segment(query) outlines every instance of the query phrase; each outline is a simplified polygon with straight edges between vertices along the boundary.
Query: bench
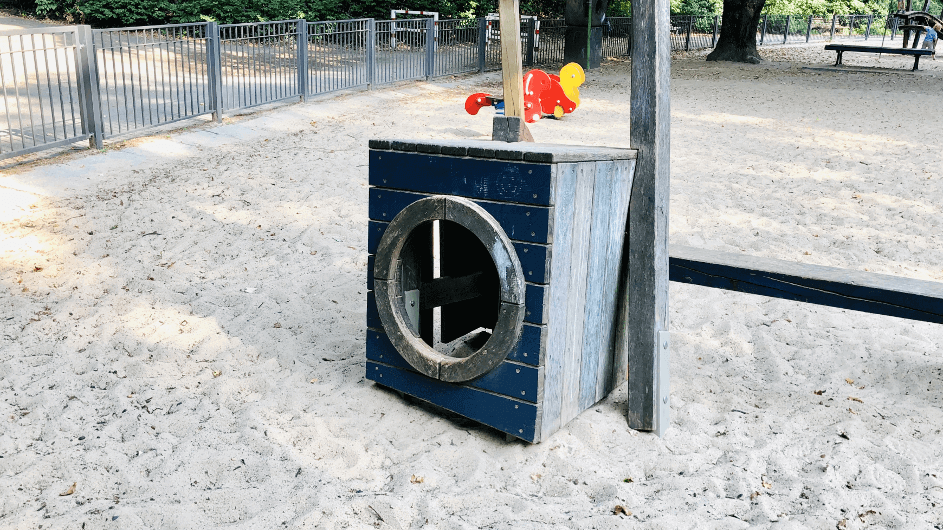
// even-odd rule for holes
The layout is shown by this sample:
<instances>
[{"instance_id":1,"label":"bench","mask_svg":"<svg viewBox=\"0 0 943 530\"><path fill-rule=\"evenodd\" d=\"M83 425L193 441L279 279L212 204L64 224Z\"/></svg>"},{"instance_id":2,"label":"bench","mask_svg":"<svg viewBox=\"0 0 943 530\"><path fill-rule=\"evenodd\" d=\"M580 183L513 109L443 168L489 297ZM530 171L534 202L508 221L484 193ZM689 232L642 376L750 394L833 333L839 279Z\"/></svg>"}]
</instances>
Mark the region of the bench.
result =
<instances>
[{"instance_id":1,"label":"bench","mask_svg":"<svg viewBox=\"0 0 943 530\"><path fill-rule=\"evenodd\" d=\"M879 47L856 45L834 44L829 44L825 46L825 50L837 51L837 58L835 66L842 65L842 56L844 52L878 53L889 54L910 55L916 57L912 71L918 70L919 61L920 57L930 55L934 52L924 49L900 48Z\"/></svg>"}]
</instances>

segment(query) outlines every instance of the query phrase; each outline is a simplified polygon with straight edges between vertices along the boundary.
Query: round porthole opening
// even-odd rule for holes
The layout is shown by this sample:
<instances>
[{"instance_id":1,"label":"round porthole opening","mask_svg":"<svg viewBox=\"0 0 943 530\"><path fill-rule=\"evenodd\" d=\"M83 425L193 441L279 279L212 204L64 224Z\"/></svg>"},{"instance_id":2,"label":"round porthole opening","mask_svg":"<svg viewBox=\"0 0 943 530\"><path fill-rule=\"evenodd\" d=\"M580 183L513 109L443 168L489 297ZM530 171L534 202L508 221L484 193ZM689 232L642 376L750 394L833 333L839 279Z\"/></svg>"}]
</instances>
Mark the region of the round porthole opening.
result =
<instances>
[{"instance_id":1,"label":"round porthole opening","mask_svg":"<svg viewBox=\"0 0 943 530\"><path fill-rule=\"evenodd\" d=\"M398 214L387 228L378 248L374 273L377 305L382 323L394 345L407 362L420 372L444 381L459 382L479 377L501 363L519 339L523 322L524 283L521 267L510 241L495 219L479 206L465 199L446 196L435 196L415 202Z\"/></svg>"}]
</instances>

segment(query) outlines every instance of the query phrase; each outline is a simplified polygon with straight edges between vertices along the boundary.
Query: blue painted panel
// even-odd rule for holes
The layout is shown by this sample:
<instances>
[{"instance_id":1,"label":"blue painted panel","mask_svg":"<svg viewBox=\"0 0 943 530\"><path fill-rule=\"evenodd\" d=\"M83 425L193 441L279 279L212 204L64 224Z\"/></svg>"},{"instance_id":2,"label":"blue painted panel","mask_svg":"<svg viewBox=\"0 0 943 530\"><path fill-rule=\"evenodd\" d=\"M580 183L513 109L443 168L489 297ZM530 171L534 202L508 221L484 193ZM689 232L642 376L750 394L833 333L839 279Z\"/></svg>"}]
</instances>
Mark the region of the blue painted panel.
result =
<instances>
[{"instance_id":1,"label":"blue painted panel","mask_svg":"<svg viewBox=\"0 0 943 530\"><path fill-rule=\"evenodd\" d=\"M538 326L524 323L521 337L515 349L508 355L507 359L532 365L539 366L543 358L543 345L545 344L546 326Z\"/></svg>"},{"instance_id":2,"label":"blue painted panel","mask_svg":"<svg viewBox=\"0 0 943 530\"><path fill-rule=\"evenodd\" d=\"M526 281L541 284L549 283L549 267L548 256L551 252L548 245L514 242L514 246L522 266ZM375 254L381 237L389 223L378 221L370 221L369 226L367 251L371 255Z\"/></svg>"},{"instance_id":3,"label":"blue painted panel","mask_svg":"<svg viewBox=\"0 0 943 530\"><path fill-rule=\"evenodd\" d=\"M531 244L515 242L514 246L523 269L525 281L542 284L549 283L548 266L549 268L548 257L549 247L545 245Z\"/></svg>"},{"instance_id":4,"label":"blue painted panel","mask_svg":"<svg viewBox=\"0 0 943 530\"><path fill-rule=\"evenodd\" d=\"M515 204L474 201L496 219L510 239L538 243L547 243L549 235L549 217L551 209L547 207L531 206ZM368 212L370 220L389 222L402 210L410 204L428 195L378 188L371 188L369 192L369 201Z\"/></svg>"},{"instance_id":5,"label":"blue painted panel","mask_svg":"<svg viewBox=\"0 0 943 530\"><path fill-rule=\"evenodd\" d=\"M382 385L403 392L504 432L531 442L535 442L535 428L537 417L537 406L528 403L465 386L442 382L416 373L368 361L366 365L366 377Z\"/></svg>"},{"instance_id":6,"label":"blue painted panel","mask_svg":"<svg viewBox=\"0 0 943 530\"><path fill-rule=\"evenodd\" d=\"M366 272L367 282L367 290L373 290L374 274L375 255L368 255L367 268Z\"/></svg>"},{"instance_id":7,"label":"blue painted panel","mask_svg":"<svg viewBox=\"0 0 943 530\"><path fill-rule=\"evenodd\" d=\"M367 291L367 303L366 324L368 328L383 329L382 323L379 316L373 291Z\"/></svg>"},{"instance_id":8,"label":"blue painted panel","mask_svg":"<svg viewBox=\"0 0 943 530\"><path fill-rule=\"evenodd\" d=\"M463 197L541 205L551 205L551 165L543 164L464 158L415 153L370 150L369 156L369 183L373 186L415 191L420 193L454 195Z\"/></svg>"},{"instance_id":9,"label":"blue painted panel","mask_svg":"<svg viewBox=\"0 0 943 530\"><path fill-rule=\"evenodd\" d=\"M383 222L369 221L368 226L368 254L375 254L382 236L389 223Z\"/></svg>"},{"instance_id":10,"label":"blue painted panel","mask_svg":"<svg viewBox=\"0 0 943 530\"><path fill-rule=\"evenodd\" d=\"M537 324L541 324L546 323L545 306L547 287L542 285L528 284L525 284L525 321Z\"/></svg>"},{"instance_id":11,"label":"blue painted panel","mask_svg":"<svg viewBox=\"0 0 943 530\"><path fill-rule=\"evenodd\" d=\"M488 373L474 380L461 384L486 390L518 399L535 403L538 395L539 369L534 367L505 361ZM411 371L415 371L412 367L397 351L385 333L379 331L367 330L366 357L370 360L387 364Z\"/></svg>"}]
</instances>

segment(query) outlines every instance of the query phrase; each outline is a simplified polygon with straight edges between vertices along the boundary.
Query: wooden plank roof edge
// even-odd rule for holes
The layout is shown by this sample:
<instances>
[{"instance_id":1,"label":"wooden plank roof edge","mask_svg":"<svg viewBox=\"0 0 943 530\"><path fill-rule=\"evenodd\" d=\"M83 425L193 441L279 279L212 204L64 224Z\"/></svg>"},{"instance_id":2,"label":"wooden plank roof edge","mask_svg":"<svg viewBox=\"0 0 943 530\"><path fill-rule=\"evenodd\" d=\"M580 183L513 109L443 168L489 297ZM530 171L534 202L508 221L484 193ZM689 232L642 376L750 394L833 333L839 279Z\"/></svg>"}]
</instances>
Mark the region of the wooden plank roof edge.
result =
<instances>
[{"instance_id":1,"label":"wooden plank roof edge","mask_svg":"<svg viewBox=\"0 0 943 530\"><path fill-rule=\"evenodd\" d=\"M637 150L628 148L523 142L511 143L486 140L412 140L370 139L368 145L370 149L470 157L546 163L617 160L637 160Z\"/></svg>"},{"instance_id":2,"label":"wooden plank roof edge","mask_svg":"<svg viewBox=\"0 0 943 530\"><path fill-rule=\"evenodd\" d=\"M669 248L670 259L697 262L779 275L806 278L810 280L836 283L852 286L925 297L931 299L943 301L943 282L921 280L885 274L782 260L728 252L710 250L693 247L671 244Z\"/></svg>"}]
</instances>

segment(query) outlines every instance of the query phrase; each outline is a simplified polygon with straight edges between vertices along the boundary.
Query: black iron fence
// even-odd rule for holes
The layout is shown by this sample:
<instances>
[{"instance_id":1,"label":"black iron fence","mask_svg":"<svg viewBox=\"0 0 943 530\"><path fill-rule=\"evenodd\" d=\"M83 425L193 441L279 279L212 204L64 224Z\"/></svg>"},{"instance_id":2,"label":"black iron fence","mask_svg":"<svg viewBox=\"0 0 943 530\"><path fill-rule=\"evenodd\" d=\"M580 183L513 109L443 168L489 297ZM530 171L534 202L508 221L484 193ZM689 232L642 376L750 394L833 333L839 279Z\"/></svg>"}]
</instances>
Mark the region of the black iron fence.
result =
<instances>
[{"instance_id":1,"label":"black iron fence","mask_svg":"<svg viewBox=\"0 0 943 530\"><path fill-rule=\"evenodd\" d=\"M499 21L484 19L435 20L423 19L377 21L372 19L314 22L299 20L222 25L212 22L93 30L86 26L0 32L0 82L5 116L0 119L0 159L85 140L100 148L104 139L210 113L219 121L223 113L288 99L305 97L343 89L501 69L501 41ZM830 17L764 15L757 28L757 42L764 45L844 38L868 38L875 30L884 31L887 20L867 15L838 15ZM564 63L565 22L561 19L524 18L520 35L525 66L558 67ZM721 21L719 16L671 16L671 50L690 50L714 47L718 41ZM611 16L602 27L602 56L608 58L632 55L632 19Z\"/></svg>"}]
</instances>

